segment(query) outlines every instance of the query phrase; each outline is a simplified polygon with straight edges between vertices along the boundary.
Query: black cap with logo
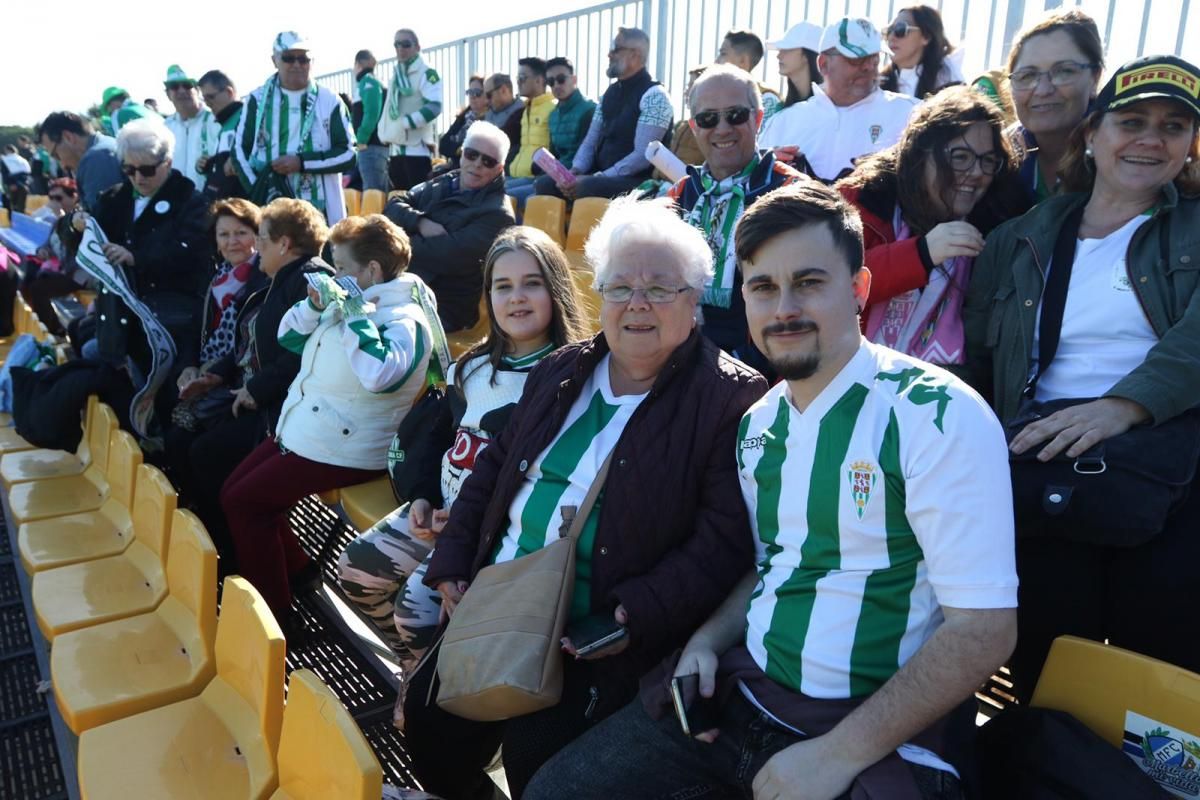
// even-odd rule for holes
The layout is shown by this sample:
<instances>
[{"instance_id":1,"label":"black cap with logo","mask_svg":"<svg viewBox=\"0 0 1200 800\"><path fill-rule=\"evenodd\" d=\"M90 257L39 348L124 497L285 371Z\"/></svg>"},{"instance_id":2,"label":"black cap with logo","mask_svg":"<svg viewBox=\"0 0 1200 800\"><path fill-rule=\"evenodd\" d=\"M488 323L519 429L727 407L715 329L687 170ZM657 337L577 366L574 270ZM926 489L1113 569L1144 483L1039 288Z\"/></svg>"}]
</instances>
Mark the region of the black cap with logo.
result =
<instances>
[{"instance_id":1,"label":"black cap with logo","mask_svg":"<svg viewBox=\"0 0 1200 800\"><path fill-rule=\"evenodd\" d=\"M1187 61L1172 55L1158 55L1139 58L1120 67L1102 89L1096 99L1094 109L1105 112L1112 111L1143 100L1159 98L1176 100L1184 104L1194 116L1200 117L1200 70Z\"/></svg>"}]
</instances>

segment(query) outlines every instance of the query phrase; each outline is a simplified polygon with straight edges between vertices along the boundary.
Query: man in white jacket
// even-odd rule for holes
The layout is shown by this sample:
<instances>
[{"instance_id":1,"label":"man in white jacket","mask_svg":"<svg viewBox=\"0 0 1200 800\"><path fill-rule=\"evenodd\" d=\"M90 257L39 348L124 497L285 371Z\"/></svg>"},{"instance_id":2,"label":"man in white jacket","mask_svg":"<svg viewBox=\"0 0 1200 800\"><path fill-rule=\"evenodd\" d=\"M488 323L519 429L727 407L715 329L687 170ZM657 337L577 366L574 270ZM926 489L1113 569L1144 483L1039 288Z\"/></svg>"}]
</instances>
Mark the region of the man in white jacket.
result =
<instances>
[{"instance_id":1,"label":"man in white jacket","mask_svg":"<svg viewBox=\"0 0 1200 800\"><path fill-rule=\"evenodd\" d=\"M420 42L415 32L410 29L402 28L396 31L394 41L396 60L387 90L386 99L377 130L380 140L391 146L388 170L392 189L407 190L424 181L429 174L436 141L432 124L441 112L443 96L441 80L436 70L428 66L420 56Z\"/></svg>"},{"instance_id":2,"label":"man in white jacket","mask_svg":"<svg viewBox=\"0 0 1200 800\"><path fill-rule=\"evenodd\" d=\"M813 85L813 97L775 114L760 136L760 143L767 147L797 147L796 165L824 182L832 182L852 170L855 159L888 147L898 141L918 101L911 97L882 90L877 86L881 36L868 19L845 17L826 28L821 39L818 66L825 83Z\"/></svg>"},{"instance_id":3,"label":"man in white jacket","mask_svg":"<svg viewBox=\"0 0 1200 800\"><path fill-rule=\"evenodd\" d=\"M165 123L175 136L175 148L172 160L173 166L194 183L197 191L204 190L206 179L201 165L217 152L221 133L221 126L212 113L201 106L197 82L191 78L177 65L171 65L167 71L164 86L176 112L165 119Z\"/></svg>"}]
</instances>

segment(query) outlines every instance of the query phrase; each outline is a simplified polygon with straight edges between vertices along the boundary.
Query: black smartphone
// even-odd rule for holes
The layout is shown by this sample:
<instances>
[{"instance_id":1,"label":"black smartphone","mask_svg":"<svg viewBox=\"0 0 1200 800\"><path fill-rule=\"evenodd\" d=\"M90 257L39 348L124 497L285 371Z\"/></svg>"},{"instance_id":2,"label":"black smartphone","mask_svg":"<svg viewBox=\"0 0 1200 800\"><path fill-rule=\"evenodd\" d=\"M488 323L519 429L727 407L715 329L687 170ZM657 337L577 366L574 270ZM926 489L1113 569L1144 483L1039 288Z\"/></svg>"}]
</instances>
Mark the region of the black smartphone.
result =
<instances>
[{"instance_id":1,"label":"black smartphone","mask_svg":"<svg viewBox=\"0 0 1200 800\"><path fill-rule=\"evenodd\" d=\"M692 736L718 727L718 718L715 698L704 698L699 691L699 674L675 676L671 682L671 696L677 718L685 735Z\"/></svg>"},{"instance_id":2,"label":"black smartphone","mask_svg":"<svg viewBox=\"0 0 1200 800\"><path fill-rule=\"evenodd\" d=\"M629 634L627 629L616 621L611 613L593 614L568 626L566 634L574 646L579 657L588 655L619 641Z\"/></svg>"}]
</instances>

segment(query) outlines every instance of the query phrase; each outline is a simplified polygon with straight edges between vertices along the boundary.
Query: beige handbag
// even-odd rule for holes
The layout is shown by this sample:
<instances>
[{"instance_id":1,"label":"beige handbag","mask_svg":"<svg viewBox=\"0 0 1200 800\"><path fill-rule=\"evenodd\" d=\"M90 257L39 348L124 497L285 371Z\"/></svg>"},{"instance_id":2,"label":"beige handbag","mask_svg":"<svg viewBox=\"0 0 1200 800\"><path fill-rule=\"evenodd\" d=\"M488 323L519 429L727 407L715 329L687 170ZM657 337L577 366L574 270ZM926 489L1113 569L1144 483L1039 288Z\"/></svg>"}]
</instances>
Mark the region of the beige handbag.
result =
<instances>
[{"instance_id":1,"label":"beige handbag","mask_svg":"<svg viewBox=\"0 0 1200 800\"><path fill-rule=\"evenodd\" d=\"M580 508L563 506L563 530L558 540L524 557L481 569L453 613L441 640L437 667L440 684L437 701L441 708L460 717L480 721L496 721L517 717L556 705L560 700L563 680L561 644L574 588L576 542L606 478L612 453L603 463Z\"/></svg>"}]
</instances>

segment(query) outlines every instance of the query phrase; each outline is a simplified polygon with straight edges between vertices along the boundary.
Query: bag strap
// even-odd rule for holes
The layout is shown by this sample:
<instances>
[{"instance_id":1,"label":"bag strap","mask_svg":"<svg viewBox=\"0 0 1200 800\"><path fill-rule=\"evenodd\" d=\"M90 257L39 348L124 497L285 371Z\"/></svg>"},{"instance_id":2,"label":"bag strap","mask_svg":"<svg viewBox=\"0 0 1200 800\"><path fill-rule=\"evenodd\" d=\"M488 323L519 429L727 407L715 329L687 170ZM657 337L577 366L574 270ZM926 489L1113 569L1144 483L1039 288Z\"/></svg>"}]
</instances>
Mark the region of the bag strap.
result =
<instances>
[{"instance_id":1,"label":"bag strap","mask_svg":"<svg viewBox=\"0 0 1200 800\"><path fill-rule=\"evenodd\" d=\"M1038 334L1038 362L1023 391L1026 397L1033 398L1038 380L1046 372L1056 353L1059 344L1069 283L1076 251L1078 235L1084 209L1082 204L1067 216L1056 240L1041 300Z\"/></svg>"},{"instance_id":2,"label":"bag strap","mask_svg":"<svg viewBox=\"0 0 1200 800\"><path fill-rule=\"evenodd\" d=\"M560 538L578 539L602 488L605 483L616 447L609 453L601 465L588 490L580 506L576 507L564 506L560 509L563 519L564 532L560 527Z\"/></svg>"}]
</instances>

